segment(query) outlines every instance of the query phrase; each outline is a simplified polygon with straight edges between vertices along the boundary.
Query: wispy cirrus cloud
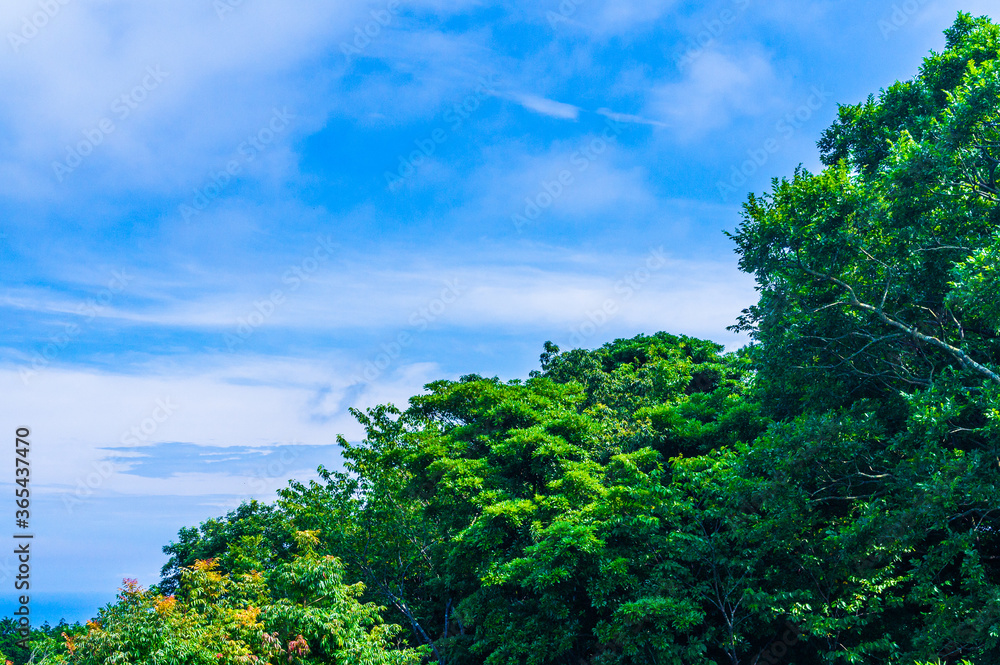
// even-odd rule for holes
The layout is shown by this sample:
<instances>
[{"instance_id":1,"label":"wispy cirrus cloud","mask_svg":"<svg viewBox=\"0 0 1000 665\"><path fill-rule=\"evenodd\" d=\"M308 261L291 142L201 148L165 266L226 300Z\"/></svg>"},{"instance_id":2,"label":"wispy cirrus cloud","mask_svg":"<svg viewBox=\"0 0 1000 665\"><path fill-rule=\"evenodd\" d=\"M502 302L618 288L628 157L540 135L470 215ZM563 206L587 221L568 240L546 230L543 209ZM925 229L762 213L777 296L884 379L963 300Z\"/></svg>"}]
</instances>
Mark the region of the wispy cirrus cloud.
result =
<instances>
[{"instance_id":1,"label":"wispy cirrus cloud","mask_svg":"<svg viewBox=\"0 0 1000 665\"><path fill-rule=\"evenodd\" d=\"M609 118L620 123L631 123L647 125L658 127L668 127L669 125L665 122L647 118L636 115L624 113L619 113L606 108L599 108L595 113Z\"/></svg>"},{"instance_id":2,"label":"wispy cirrus cloud","mask_svg":"<svg viewBox=\"0 0 1000 665\"><path fill-rule=\"evenodd\" d=\"M571 120L577 120L581 110L579 107L549 99L536 95L524 93L512 93L510 96L511 99L525 108L536 113L556 118Z\"/></svg>"},{"instance_id":3,"label":"wispy cirrus cloud","mask_svg":"<svg viewBox=\"0 0 1000 665\"><path fill-rule=\"evenodd\" d=\"M609 118L620 123L630 123L660 127L667 127L667 123L633 114L621 113L602 107L593 112L574 105L549 99L536 95L524 93L512 93L507 96L526 109L544 116L575 121L579 119L582 113L592 113Z\"/></svg>"}]
</instances>

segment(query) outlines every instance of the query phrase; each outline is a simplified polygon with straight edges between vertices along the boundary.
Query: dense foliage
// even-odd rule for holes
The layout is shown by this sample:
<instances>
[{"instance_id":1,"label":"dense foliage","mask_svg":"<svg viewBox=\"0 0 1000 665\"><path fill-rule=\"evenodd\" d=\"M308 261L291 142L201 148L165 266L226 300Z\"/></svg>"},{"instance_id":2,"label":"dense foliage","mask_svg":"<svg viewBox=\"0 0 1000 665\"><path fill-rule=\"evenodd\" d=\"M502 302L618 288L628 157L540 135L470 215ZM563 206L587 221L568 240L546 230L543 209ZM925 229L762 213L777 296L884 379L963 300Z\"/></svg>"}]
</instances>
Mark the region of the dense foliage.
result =
<instances>
[{"instance_id":1,"label":"dense foliage","mask_svg":"<svg viewBox=\"0 0 1000 665\"><path fill-rule=\"evenodd\" d=\"M1000 183L1000 27L962 14L946 35L946 49L927 58L916 77L841 112L820 143L825 167L818 175L802 170L745 203L743 222L734 235L743 269L755 275L762 295L737 324L754 342L735 354L709 342L662 333L611 342L595 350L562 350L547 342L539 370L523 381L470 376L432 383L403 410L386 405L354 413L368 433L360 444L342 440L343 468L320 471L320 482L290 483L274 505L246 504L223 518L181 532L159 586L147 591L128 581L116 602L42 660L53 663L439 663L443 665L668 664L1000 663Z\"/></svg>"}]
</instances>

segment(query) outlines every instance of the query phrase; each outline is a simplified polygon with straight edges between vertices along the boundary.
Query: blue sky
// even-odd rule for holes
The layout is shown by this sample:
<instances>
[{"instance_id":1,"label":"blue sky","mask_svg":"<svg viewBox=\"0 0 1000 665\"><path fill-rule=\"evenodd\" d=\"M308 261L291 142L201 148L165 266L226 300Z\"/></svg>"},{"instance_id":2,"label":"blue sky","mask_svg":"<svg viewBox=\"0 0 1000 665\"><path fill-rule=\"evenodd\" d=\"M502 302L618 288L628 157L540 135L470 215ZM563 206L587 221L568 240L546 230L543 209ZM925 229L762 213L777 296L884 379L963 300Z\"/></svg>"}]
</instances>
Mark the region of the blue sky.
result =
<instances>
[{"instance_id":1,"label":"blue sky","mask_svg":"<svg viewBox=\"0 0 1000 665\"><path fill-rule=\"evenodd\" d=\"M112 597L123 576L156 583L164 545L182 527L225 512L247 498L268 498L290 478L313 478L316 465L337 466L335 437L361 434L347 408L404 402L428 381L472 373L517 378L536 368L543 341L591 348L618 337L665 330L741 345L726 328L756 296L722 231L738 225L740 201L798 166L819 167L815 143L838 109L913 73L960 9L986 14L988 2L726 0L704 3L646 0L481 3L462 0L331 2L240 0L7 0L0 9L0 303L0 432L32 429L35 549L32 574L38 620L81 619ZM10 604L9 557L0 559L0 600Z\"/></svg>"}]
</instances>

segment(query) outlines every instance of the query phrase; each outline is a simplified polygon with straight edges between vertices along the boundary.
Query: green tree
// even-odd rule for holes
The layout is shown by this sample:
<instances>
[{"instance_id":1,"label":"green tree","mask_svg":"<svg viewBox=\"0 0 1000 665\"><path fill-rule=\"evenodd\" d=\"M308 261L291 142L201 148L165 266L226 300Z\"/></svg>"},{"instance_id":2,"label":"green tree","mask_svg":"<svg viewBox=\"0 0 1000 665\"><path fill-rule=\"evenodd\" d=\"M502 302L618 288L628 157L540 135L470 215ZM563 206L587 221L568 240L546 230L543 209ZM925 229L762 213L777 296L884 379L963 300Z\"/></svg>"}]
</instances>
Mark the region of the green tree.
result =
<instances>
[{"instance_id":1,"label":"green tree","mask_svg":"<svg viewBox=\"0 0 1000 665\"><path fill-rule=\"evenodd\" d=\"M213 559L224 572L246 572L250 570L268 570L291 557L295 547L294 528L288 523L286 515L274 506L253 500L242 504L222 518L208 520L196 528L181 528L177 540L163 547L163 552L170 557L162 569L158 591L167 594L174 593L179 587L184 570L193 566L198 561Z\"/></svg>"},{"instance_id":2,"label":"green tree","mask_svg":"<svg viewBox=\"0 0 1000 665\"><path fill-rule=\"evenodd\" d=\"M764 488L763 513L786 552L773 562L778 575L766 584L768 592L787 590L790 615L821 644L820 657L834 663L834 654L903 663L938 658L950 663L969 657L983 663L997 660L1000 529L996 502L1000 439L997 432L1000 348L996 280L1000 241L996 185L1000 140L1000 30L987 19L961 14L946 34L946 49L927 58L915 79L892 86L863 104L841 107L839 117L820 142L825 168L818 175L799 169L791 180L776 180L769 195L749 198L736 239L743 269L755 274L762 297L736 325L753 336L752 358L767 414L782 421L742 452L744 475Z\"/></svg>"},{"instance_id":3,"label":"green tree","mask_svg":"<svg viewBox=\"0 0 1000 665\"><path fill-rule=\"evenodd\" d=\"M769 195L751 197L744 207L744 221L734 236L744 270L757 276L761 302L745 311L736 329L749 331L757 343L757 364L768 401L779 415L821 410L866 397L890 398L894 394L928 387L947 367L958 369L969 388L1000 380L995 367L1000 356L994 287L1000 239L995 181L998 152L1000 28L985 20L962 14L947 34L946 51L929 56L916 79L892 86L864 104L840 107L840 116L821 141L826 168L817 175L800 169L791 180L776 181Z\"/></svg>"},{"instance_id":4,"label":"green tree","mask_svg":"<svg viewBox=\"0 0 1000 665\"><path fill-rule=\"evenodd\" d=\"M433 383L402 412L387 406L356 414L369 433L360 446L343 441L345 472L324 472L326 483L294 484L282 494L282 505L297 525L319 530L323 547L338 556L375 597L398 610L400 623L410 622L415 643L429 644L440 662L569 663L597 656L605 662L642 662L651 657L666 661L701 658L718 632L701 624L707 615L724 620L698 577L713 560L716 572L737 564L721 544L747 537L741 525L719 523L729 514L717 501L708 509L684 491L721 494L721 486L698 490L696 481L672 488L674 467L667 459L753 439L767 425L752 404L739 397L749 391L747 359L722 353L717 344L662 334L612 342L594 351L575 350L564 354L547 343L540 371L526 382L469 377ZM753 642L759 624L740 615L729 634ZM679 529L691 529L690 542L669 535ZM699 538L715 538L715 548L693 545Z\"/></svg>"}]
</instances>

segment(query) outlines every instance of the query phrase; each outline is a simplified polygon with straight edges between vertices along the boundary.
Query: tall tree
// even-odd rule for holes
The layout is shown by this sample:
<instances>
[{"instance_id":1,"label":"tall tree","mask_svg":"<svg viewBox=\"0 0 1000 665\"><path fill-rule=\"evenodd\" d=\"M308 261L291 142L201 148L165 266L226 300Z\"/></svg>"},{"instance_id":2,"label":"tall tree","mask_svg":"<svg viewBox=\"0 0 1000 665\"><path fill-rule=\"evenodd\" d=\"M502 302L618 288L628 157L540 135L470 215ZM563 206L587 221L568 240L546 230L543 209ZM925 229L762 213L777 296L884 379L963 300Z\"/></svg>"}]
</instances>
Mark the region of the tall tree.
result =
<instances>
[{"instance_id":1,"label":"tall tree","mask_svg":"<svg viewBox=\"0 0 1000 665\"><path fill-rule=\"evenodd\" d=\"M838 119L820 141L826 168L817 175L800 169L791 180L776 181L769 195L751 196L744 208L744 221L734 236L744 270L757 276L761 302L745 311L736 329L749 331L758 344L759 369L772 406L782 415L826 408L858 399L926 388L948 367L959 372L970 387L999 382L1000 330L996 292L1000 244L997 175L1000 153L1000 77L997 60L1000 50L1000 27L962 13L946 34L946 49L927 58L916 79L892 86L863 104L841 107Z\"/></svg>"}]
</instances>

